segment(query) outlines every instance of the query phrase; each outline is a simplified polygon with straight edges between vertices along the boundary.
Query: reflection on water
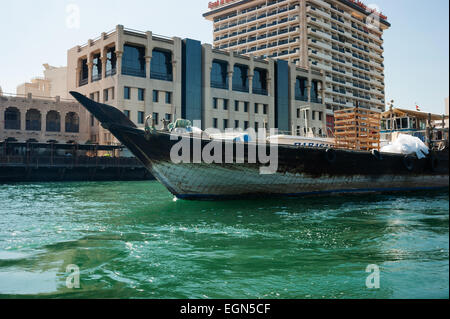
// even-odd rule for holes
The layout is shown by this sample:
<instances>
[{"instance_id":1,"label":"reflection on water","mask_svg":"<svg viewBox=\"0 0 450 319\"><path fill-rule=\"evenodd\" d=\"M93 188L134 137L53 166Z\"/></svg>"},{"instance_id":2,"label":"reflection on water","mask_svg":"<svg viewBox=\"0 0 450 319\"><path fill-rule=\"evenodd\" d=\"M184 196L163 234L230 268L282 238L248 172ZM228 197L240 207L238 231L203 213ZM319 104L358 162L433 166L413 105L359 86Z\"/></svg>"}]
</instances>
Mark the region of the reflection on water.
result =
<instances>
[{"instance_id":1,"label":"reflection on water","mask_svg":"<svg viewBox=\"0 0 450 319\"><path fill-rule=\"evenodd\" d=\"M1 185L0 193L0 297L29 296L45 297L124 298L449 298L449 223L448 192L419 193L390 195L346 196L275 200L220 202L195 202L177 201L157 182L129 182L125 183L62 183ZM368 290L365 285L368 274L364 271L370 263L381 267L381 286L379 290ZM80 268L81 290L66 289L66 267L72 263Z\"/></svg>"}]
</instances>

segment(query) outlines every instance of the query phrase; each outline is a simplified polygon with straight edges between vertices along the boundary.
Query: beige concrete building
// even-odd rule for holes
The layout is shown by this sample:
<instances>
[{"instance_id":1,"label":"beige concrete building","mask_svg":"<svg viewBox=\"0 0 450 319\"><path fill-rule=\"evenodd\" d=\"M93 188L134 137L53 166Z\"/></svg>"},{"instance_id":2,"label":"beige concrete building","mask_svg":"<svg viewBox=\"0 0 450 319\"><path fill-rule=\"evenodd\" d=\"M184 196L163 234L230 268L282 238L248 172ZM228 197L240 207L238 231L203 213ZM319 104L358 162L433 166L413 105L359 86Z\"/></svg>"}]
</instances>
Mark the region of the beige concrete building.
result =
<instances>
[{"instance_id":1,"label":"beige concrete building","mask_svg":"<svg viewBox=\"0 0 450 319\"><path fill-rule=\"evenodd\" d=\"M36 77L31 80L31 82L24 83L18 86L16 92L19 95L27 96L30 92L34 97L45 97L52 98L58 96L62 98L66 99L70 98L68 94L67 85L67 67L54 67L44 63L44 77Z\"/></svg>"},{"instance_id":2,"label":"beige concrete building","mask_svg":"<svg viewBox=\"0 0 450 319\"><path fill-rule=\"evenodd\" d=\"M10 141L25 142L30 141L44 143L51 141L63 143L75 142L79 144L84 144L90 141L91 135L88 124L90 117L86 110L79 104L72 100L66 100L58 97L52 98L43 98L33 97L30 92L27 96L11 95L7 96L0 93L0 141L8 140Z\"/></svg>"},{"instance_id":3,"label":"beige concrete building","mask_svg":"<svg viewBox=\"0 0 450 319\"><path fill-rule=\"evenodd\" d=\"M68 51L68 69L67 86L69 90L77 91L95 100L112 105L120 109L138 126L143 127L146 116L152 115L158 124L158 128L162 128L162 119L172 120L180 118L202 121L202 128L217 128L223 130L227 128L269 128L276 127L283 131L295 132L299 134L314 133L321 135L326 134L324 76L320 71L307 70L286 62L280 63L274 60L238 54L212 48L209 44L202 44L195 40L158 36L149 31L145 32L128 29L120 25L113 30L105 33L84 45L74 47ZM115 143L113 137L106 130L99 128L99 143L104 144Z\"/></svg>"},{"instance_id":4,"label":"beige concrete building","mask_svg":"<svg viewBox=\"0 0 450 319\"><path fill-rule=\"evenodd\" d=\"M372 10L359 1L353 0L231 0L227 1L214 1L209 4L210 11L204 14L205 19L213 21L214 31L214 47L243 54L252 54L259 57L268 57L286 60L300 67L325 72L325 101L329 116L333 114L333 110L359 105L370 109L384 111L385 101L383 32L390 27L386 17L382 14Z\"/></svg>"}]
</instances>

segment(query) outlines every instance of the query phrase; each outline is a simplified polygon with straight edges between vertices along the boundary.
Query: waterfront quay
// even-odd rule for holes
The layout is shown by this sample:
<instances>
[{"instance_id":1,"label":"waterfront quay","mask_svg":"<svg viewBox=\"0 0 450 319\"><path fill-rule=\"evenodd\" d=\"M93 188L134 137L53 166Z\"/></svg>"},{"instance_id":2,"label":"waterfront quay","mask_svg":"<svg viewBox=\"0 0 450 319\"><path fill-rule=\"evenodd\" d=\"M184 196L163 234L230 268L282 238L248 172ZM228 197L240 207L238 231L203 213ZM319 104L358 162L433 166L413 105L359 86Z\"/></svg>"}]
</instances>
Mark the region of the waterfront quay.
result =
<instances>
[{"instance_id":1,"label":"waterfront quay","mask_svg":"<svg viewBox=\"0 0 450 319\"><path fill-rule=\"evenodd\" d=\"M112 146L42 143L36 143L0 142L0 182L42 182L65 181L100 181L133 180L148 180L153 178L146 168L134 157L115 156L124 151L122 146Z\"/></svg>"}]
</instances>

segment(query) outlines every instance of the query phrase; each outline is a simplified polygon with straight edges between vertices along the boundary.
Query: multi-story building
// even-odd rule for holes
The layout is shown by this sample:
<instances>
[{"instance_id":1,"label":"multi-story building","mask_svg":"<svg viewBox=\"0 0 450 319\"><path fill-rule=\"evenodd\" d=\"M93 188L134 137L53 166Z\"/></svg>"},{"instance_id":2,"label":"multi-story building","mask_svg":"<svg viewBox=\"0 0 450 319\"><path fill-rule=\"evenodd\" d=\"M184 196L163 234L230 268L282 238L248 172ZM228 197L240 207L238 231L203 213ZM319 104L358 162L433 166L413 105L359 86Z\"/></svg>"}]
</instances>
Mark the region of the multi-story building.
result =
<instances>
[{"instance_id":1,"label":"multi-story building","mask_svg":"<svg viewBox=\"0 0 450 319\"><path fill-rule=\"evenodd\" d=\"M73 100L68 100L62 99L58 96L54 98L47 98L35 97L29 92L27 96L15 95L4 95L0 93L0 141L34 142L45 143L49 142L66 143L73 143L84 144L90 142L91 134L88 125L89 117L88 112L78 103Z\"/></svg>"},{"instance_id":2,"label":"multi-story building","mask_svg":"<svg viewBox=\"0 0 450 319\"><path fill-rule=\"evenodd\" d=\"M58 96L62 98L69 98L67 88L67 67L55 67L48 64L43 64L44 68L44 77L35 77L29 82L24 83L18 86L16 92L19 95L27 96L30 92L34 97L45 97L52 98Z\"/></svg>"},{"instance_id":3,"label":"multi-story building","mask_svg":"<svg viewBox=\"0 0 450 319\"><path fill-rule=\"evenodd\" d=\"M325 72L325 101L328 113L331 118L334 110L357 105L375 110L385 111L385 100L383 32L390 27L387 17L356 0L220 0L209 3L210 11L204 14L205 19L213 21L214 31L214 47L243 54L251 54L264 58L268 57L286 60L308 70L315 70Z\"/></svg>"},{"instance_id":4,"label":"multi-story building","mask_svg":"<svg viewBox=\"0 0 450 319\"><path fill-rule=\"evenodd\" d=\"M68 51L68 70L67 85L69 90L77 91L95 100L112 105L123 111L127 116L139 126L143 127L147 116L151 114L161 128L163 118L170 120L181 118L193 121L202 120L202 128L217 128L223 130L229 128L276 128L298 134L315 133L319 135L326 135L326 123L323 84L326 80L320 71L307 70L284 61L278 61L213 49L211 45L189 39L169 38L135 30L127 29L120 25L114 30L106 33L82 46L76 46ZM99 142L103 144L114 143L113 137L105 130L99 127ZM99 124L92 119L89 124L96 128Z\"/></svg>"}]
</instances>

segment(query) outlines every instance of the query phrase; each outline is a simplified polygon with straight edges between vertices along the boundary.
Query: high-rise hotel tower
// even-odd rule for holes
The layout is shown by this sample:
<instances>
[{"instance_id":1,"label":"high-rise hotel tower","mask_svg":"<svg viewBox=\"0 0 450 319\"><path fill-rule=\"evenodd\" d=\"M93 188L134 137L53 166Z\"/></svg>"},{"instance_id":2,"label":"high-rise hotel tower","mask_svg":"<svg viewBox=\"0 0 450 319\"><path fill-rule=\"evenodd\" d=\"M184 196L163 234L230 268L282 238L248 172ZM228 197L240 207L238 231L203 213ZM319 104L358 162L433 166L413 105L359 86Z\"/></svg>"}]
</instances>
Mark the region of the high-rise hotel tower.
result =
<instances>
[{"instance_id":1,"label":"high-rise hotel tower","mask_svg":"<svg viewBox=\"0 0 450 319\"><path fill-rule=\"evenodd\" d=\"M357 105L375 110L385 110L385 100L383 31L390 27L386 16L356 0L217 0L209 3L209 11L203 16L214 23L214 46L219 49L233 51L258 57L288 60L300 67L323 72L325 76L325 102L328 114L332 114L334 110Z\"/></svg>"}]
</instances>

